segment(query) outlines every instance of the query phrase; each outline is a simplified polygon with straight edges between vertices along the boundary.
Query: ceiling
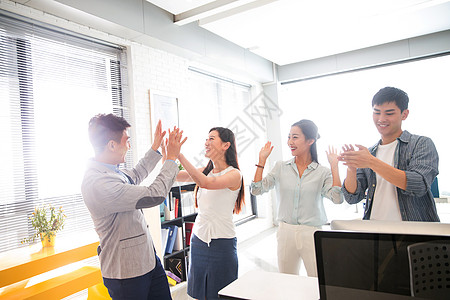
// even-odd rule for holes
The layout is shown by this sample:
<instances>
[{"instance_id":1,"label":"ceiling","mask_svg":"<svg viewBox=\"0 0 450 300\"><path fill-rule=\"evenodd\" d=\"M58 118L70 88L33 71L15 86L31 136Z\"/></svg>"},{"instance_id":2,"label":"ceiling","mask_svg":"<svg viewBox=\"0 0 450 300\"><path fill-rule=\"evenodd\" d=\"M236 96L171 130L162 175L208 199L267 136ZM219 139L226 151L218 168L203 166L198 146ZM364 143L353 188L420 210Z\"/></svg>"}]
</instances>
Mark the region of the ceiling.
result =
<instances>
[{"instance_id":1,"label":"ceiling","mask_svg":"<svg viewBox=\"0 0 450 300\"><path fill-rule=\"evenodd\" d=\"M173 14L175 22L179 27L192 22L234 43L279 65L284 65L331 55L414 37L450 29L450 0L300 0L170 0L146 0Z\"/></svg>"}]
</instances>

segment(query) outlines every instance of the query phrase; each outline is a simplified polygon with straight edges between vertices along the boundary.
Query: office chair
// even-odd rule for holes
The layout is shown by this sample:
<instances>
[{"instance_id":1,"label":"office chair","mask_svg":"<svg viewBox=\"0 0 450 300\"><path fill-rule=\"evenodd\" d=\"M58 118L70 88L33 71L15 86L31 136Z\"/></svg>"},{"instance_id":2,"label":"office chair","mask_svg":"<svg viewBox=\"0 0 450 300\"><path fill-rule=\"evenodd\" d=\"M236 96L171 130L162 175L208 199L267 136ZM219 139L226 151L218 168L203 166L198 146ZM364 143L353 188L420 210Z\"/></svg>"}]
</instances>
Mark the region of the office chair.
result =
<instances>
[{"instance_id":1,"label":"office chair","mask_svg":"<svg viewBox=\"0 0 450 300\"><path fill-rule=\"evenodd\" d=\"M437 176L433 181L431 186L431 190L434 198L438 198L440 197L438 181L438 180Z\"/></svg>"},{"instance_id":2,"label":"office chair","mask_svg":"<svg viewBox=\"0 0 450 300\"><path fill-rule=\"evenodd\" d=\"M432 242L418 243L407 246L410 270L410 276L411 296L416 297L434 299L449 299L450 291L450 261L449 257L450 253L450 245L448 242L440 241L434 241Z\"/></svg>"}]
</instances>

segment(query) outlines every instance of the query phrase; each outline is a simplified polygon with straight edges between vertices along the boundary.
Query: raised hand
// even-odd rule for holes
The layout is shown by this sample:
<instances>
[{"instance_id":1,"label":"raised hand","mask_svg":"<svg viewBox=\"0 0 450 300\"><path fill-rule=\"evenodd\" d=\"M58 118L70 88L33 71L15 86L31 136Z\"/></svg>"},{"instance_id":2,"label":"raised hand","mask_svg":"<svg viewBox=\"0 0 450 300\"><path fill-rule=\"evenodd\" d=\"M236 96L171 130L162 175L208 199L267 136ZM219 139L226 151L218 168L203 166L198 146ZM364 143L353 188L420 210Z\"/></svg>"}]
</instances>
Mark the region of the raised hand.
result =
<instances>
[{"instance_id":1,"label":"raised hand","mask_svg":"<svg viewBox=\"0 0 450 300\"><path fill-rule=\"evenodd\" d=\"M273 148L270 141L268 141L261 149L259 153L259 161L257 165L258 166L256 169L254 178L254 182L258 182L262 180L263 168L265 165L267 159L271 152L272 152Z\"/></svg>"},{"instance_id":2,"label":"raised hand","mask_svg":"<svg viewBox=\"0 0 450 300\"><path fill-rule=\"evenodd\" d=\"M166 149L166 159L175 160L177 159L180 152L181 147L187 139L187 137L184 138L182 137L183 131L180 131L180 129L174 126L173 132L169 128L168 133L169 131L169 136Z\"/></svg>"},{"instance_id":3,"label":"raised hand","mask_svg":"<svg viewBox=\"0 0 450 300\"><path fill-rule=\"evenodd\" d=\"M273 149L274 146L272 146L270 141L268 141L261 149L259 153L259 164L260 164L264 165L268 157L271 153Z\"/></svg>"},{"instance_id":4,"label":"raised hand","mask_svg":"<svg viewBox=\"0 0 450 300\"><path fill-rule=\"evenodd\" d=\"M162 131L162 127L161 120L159 120L156 127L154 135L153 143L151 148L155 151L157 151L161 144L166 133L166 131Z\"/></svg>"},{"instance_id":5,"label":"raised hand","mask_svg":"<svg viewBox=\"0 0 450 300\"><path fill-rule=\"evenodd\" d=\"M337 149L333 146L328 146L328 151L325 151L327 156L328 161L331 166L336 165L337 165L339 161L338 159L339 155L338 156Z\"/></svg>"}]
</instances>

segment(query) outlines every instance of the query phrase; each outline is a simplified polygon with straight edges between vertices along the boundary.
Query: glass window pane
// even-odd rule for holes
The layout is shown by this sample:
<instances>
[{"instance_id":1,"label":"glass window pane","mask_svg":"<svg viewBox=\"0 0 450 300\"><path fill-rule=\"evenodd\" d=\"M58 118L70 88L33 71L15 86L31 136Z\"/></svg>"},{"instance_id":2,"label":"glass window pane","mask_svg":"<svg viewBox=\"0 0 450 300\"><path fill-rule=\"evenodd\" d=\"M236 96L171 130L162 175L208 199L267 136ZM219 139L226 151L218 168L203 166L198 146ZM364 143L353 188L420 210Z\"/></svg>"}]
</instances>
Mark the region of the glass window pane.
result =
<instances>
[{"instance_id":1,"label":"glass window pane","mask_svg":"<svg viewBox=\"0 0 450 300\"><path fill-rule=\"evenodd\" d=\"M369 147L376 143L380 138L379 134L374 125L372 119L371 101L374 94L380 89L386 86L393 86L401 89L408 93L410 100L409 106L410 114L403 124L402 128L412 133L430 137L436 145L439 155L439 186L441 196L450 196L450 155L447 150L450 146L450 141L446 138L448 125L447 117L450 100L450 86L447 81L450 76L450 56L437 57L377 68L364 70L282 85L280 92L279 103L284 114L281 120L282 134L288 132L291 124L304 118L313 120L318 126L321 137L318 142L319 162L328 166L325 151L330 144L341 148L343 144L359 144ZM283 153L284 159L290 157L289 149L283 144ZM340 166L341 180L345 178L346 167ZM338 210L338 206L333 205L331 209Z\"/></svg>"},{"instance_id":2,"label":"glass window pane","mask_svg":"<svg viewBox=\"0 0 450 300\"><path fill-rule=\"evenodd\" d=\"M88 120L95 114L113 112L124 115L127 110L127 101L123 98L120 69L122 50L116 46L107 45L75 36L57 29L44 27L30 20L30 23L0 14L0 122L2 129L0 137L5 146L1 148L0 154L4 159L0 180L0 252L19 247L22 239L30 236L35 232L30 222L29 218L35 207L47 203L57 206L62 206L67 216L65 227L61 235L93 229L92 221L81 196L80 187L87 159L93 155L87 135ZM130 152L127 156L127 162L132 157Z\"/></svg>"},{"instance_id":3,"label":"glass window pane","mask_svg":"<svg viewBox=\"0 0 450 300\"><path fill-rule=\"evenodd\" d=\"M239 128L236 124L237 117L249 105L251 96L250 88L242 86L213 77L194 72L190 72L190 86L188 98L179 102L180 112L180 127L184 130L185 134L188 138L188 142L184 146L184 153L188 153L187 157L192 163L198 167L206 166L208 162L204 156L204 145L210 129L214 127L226 127L230 129L234 132L236 138L239 166L244 176L245 194L245 198L246 206L239 215L234 215L234 220L240 220L253 214L251 206L249 189L250 181L254 174L254 168L249 166L246 162L250 155L253 162L255 155L254 144L250 147L246 147L245 140L239 133Z\"/></svg>"}]
</instances>

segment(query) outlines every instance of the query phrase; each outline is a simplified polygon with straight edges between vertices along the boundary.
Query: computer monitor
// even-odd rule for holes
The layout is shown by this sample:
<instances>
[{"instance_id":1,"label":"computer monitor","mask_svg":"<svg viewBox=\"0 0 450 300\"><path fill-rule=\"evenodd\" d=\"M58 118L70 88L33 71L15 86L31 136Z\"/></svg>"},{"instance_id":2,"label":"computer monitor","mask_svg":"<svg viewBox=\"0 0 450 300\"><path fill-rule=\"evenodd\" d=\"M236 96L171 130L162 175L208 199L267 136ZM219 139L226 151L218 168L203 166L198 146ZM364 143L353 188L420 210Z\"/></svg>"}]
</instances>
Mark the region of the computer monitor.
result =
<instances>
[{"instance_id":1,"label":"computer monitor","mask_svg":"<svg viewBox=\"0 0 450 300\"><path fill-rule=\"evenodd\" d=\"M450 246L450 236L415 234L393 233L354 232L348 231L317 231L314 236L315 242L320 298L322 300L349 299L411 299L410 271L407 246L424 242L442 242Z\"/></svg>"}]
</instances>

